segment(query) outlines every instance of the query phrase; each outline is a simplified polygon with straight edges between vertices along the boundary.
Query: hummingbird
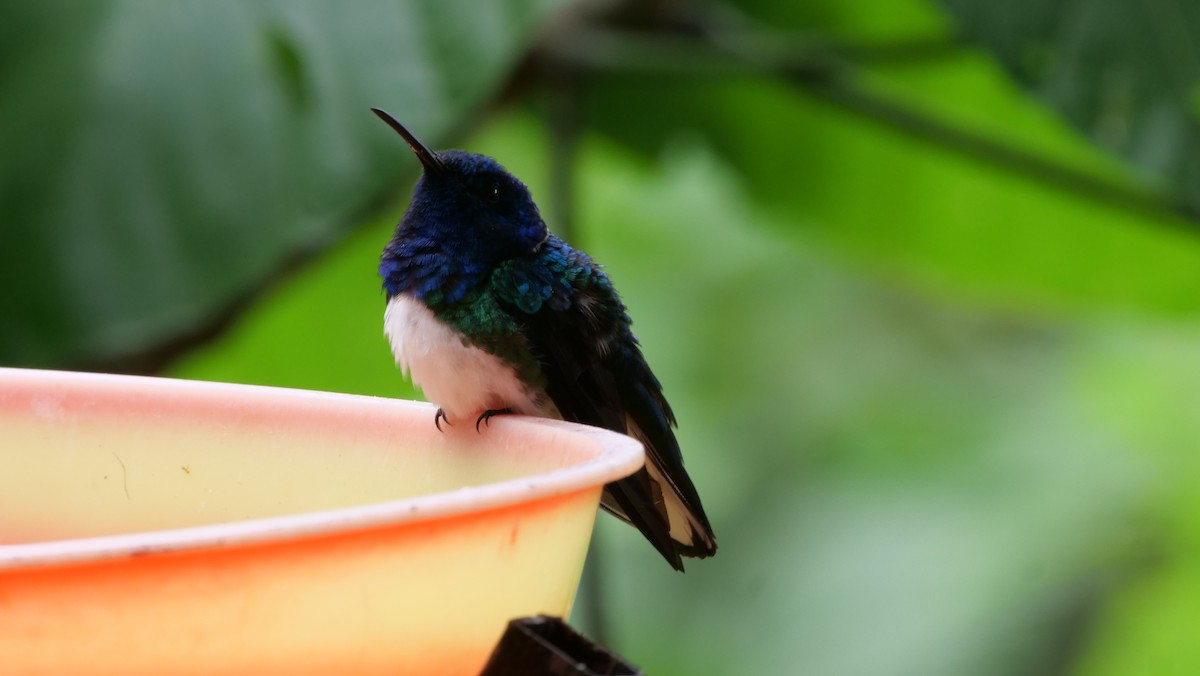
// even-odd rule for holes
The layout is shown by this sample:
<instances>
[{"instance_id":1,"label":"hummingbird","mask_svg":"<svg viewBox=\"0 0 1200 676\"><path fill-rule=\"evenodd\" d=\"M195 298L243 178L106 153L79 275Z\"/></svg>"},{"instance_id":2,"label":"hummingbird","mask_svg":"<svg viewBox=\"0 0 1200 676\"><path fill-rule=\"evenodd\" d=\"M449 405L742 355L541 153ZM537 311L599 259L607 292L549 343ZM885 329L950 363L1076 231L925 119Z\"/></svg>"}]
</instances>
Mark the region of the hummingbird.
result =
<instances>
[{"instance_id":1,"label":"hummingbird","mask_svg":"<svg viewBox=\"0 0 1200 676\"><path fill-rule=\"evenodd\" d=\"M525 414L597 426L629 435L643 443L648 461L636 474L604 486L602 508L638 529L675 570L683 571L682 557L705 558L716 553L716 540L694 484L688 475L673 430L677 421L633 334L627 310L605 271L583 252L573 248L550 232L526 186L490 157L457 150L434 152L387 112L370 109L402 137L423 166L409 206L382 252L379 270L387 300L383 327L398 365L437 407L433 424L474 425L477 431L494 415Z\"/></svg>"}]
</instances>

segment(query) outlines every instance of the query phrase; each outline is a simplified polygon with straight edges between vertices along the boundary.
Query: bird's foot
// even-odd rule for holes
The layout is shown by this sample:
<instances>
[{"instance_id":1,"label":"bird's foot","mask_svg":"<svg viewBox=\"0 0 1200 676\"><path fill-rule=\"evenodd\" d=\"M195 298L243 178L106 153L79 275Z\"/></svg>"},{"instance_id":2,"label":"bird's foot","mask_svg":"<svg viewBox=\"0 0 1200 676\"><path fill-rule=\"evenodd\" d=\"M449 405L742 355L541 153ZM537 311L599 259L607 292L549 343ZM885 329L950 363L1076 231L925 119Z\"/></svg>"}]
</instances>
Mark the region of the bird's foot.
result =
<instances>
[{"instance_id":1,"label":"bird's foot","mask_svg":"<svg viewBox=\"0 0 1200 676\"><path fill-rule=\"evenodd\" d=\"M477 418L476 427L477 432L481 432L479 427L481 423L489 422L491 418L498 415L512 414L516 412L511 408L506 407L501 409L490 409L485 411Z\"/></svg>"},{"instance_id":2,"label":"bird's foot","mask_svg":"<svg viewBox=\"0 0 1200 676\"><path fill-rule=\"evenodd\" d=\"M440 433L441 432L440 421L445 420L449 426L451 424L443 409L439 407L435 415L435 425Z\"/></svg>"}]
</instances>

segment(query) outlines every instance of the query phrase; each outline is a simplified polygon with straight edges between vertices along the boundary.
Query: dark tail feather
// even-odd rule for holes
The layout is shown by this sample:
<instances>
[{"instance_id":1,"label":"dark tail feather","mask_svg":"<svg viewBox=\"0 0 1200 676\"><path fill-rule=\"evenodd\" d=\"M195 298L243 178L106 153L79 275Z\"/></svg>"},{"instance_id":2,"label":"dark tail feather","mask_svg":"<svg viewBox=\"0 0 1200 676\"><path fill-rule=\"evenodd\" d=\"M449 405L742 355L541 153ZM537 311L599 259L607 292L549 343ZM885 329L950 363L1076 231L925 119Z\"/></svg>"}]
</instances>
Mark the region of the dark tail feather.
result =
<instances>
[{"instance_id":1,"label":"dark tail feather","mask_svg":"<svg viewBox=\"0 0 1200 676\"><path fill-rule=\"evenodd\" d=\"M655 487L646 469L642 468L636 474L606 485L601 504L606 510L637 528L675 570L683 572L684 568L678 543L671 538L670 529L665 510L660 508L661 498L654 500Z\"/></svg>"},{"instance_id":2,"label":"dark tail feather","mask_svg":"<svg viewBox=\"0 0 1200 676\"><path fill-rule=\"evenodd\" d=\"M607 485L600 503L611 514L637 528L672 567L682 573L684 556L703 558L714 555L716 544L707 546L687 545L671 538L671 525L667 520L666 509L658 488L644 467L635 474Z\"/></svg>"}]
</instances>

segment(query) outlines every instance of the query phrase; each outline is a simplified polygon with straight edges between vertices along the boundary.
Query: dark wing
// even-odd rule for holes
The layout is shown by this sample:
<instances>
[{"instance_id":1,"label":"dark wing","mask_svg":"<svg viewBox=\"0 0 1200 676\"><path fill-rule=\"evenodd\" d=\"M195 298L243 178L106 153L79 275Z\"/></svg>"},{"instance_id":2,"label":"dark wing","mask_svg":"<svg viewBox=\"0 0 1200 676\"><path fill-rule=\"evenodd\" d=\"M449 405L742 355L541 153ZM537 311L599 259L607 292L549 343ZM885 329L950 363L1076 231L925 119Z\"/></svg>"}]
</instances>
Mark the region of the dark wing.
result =
<instances>
[{"instance_id":1,"label":"dark wing","mask_svg":"<svg viewBox=\"0 0 1200 676\"><path fill-rule=\"evenodd\" d=\"M674 416L630 329L630 317L604 272L586 256L552 236L534 256L505 263L493 276L493 287L502 306L517 321L539 365L547 393L565 420L606 428L637 437L646 448L647 465L636 474L606 486L603 507L638 528L675 569L683 570L681 556L708 557L717 551L712 531L695 488L683 466L682 456L673 432Z\"/></svg>"}]
</instances>

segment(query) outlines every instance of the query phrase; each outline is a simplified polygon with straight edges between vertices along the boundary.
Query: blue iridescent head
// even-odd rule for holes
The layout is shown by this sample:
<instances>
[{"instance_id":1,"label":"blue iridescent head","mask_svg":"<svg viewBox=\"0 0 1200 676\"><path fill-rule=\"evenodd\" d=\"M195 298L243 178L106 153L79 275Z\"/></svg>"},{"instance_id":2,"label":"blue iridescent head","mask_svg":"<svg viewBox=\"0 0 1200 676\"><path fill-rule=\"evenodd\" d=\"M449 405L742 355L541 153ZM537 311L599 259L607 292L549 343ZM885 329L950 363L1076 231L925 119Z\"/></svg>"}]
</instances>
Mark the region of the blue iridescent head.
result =
<instances>
[{"instance_id":1,"label":"blue iridescent head","mask_svg":"<svg viewBox=\"0 0 1200 676\"><path fill-rule=\"evenodd\" d=\"M491 158L461 151L435 153L387 113L373 108L374 112L403 137L423 166L423 173L416 184L410 205L383 253L379 270L389 297L406 292L428 301L454 303L502 261L535 252L548 237L548 230L526 186Z\"/></svg>"}]
</instances>

